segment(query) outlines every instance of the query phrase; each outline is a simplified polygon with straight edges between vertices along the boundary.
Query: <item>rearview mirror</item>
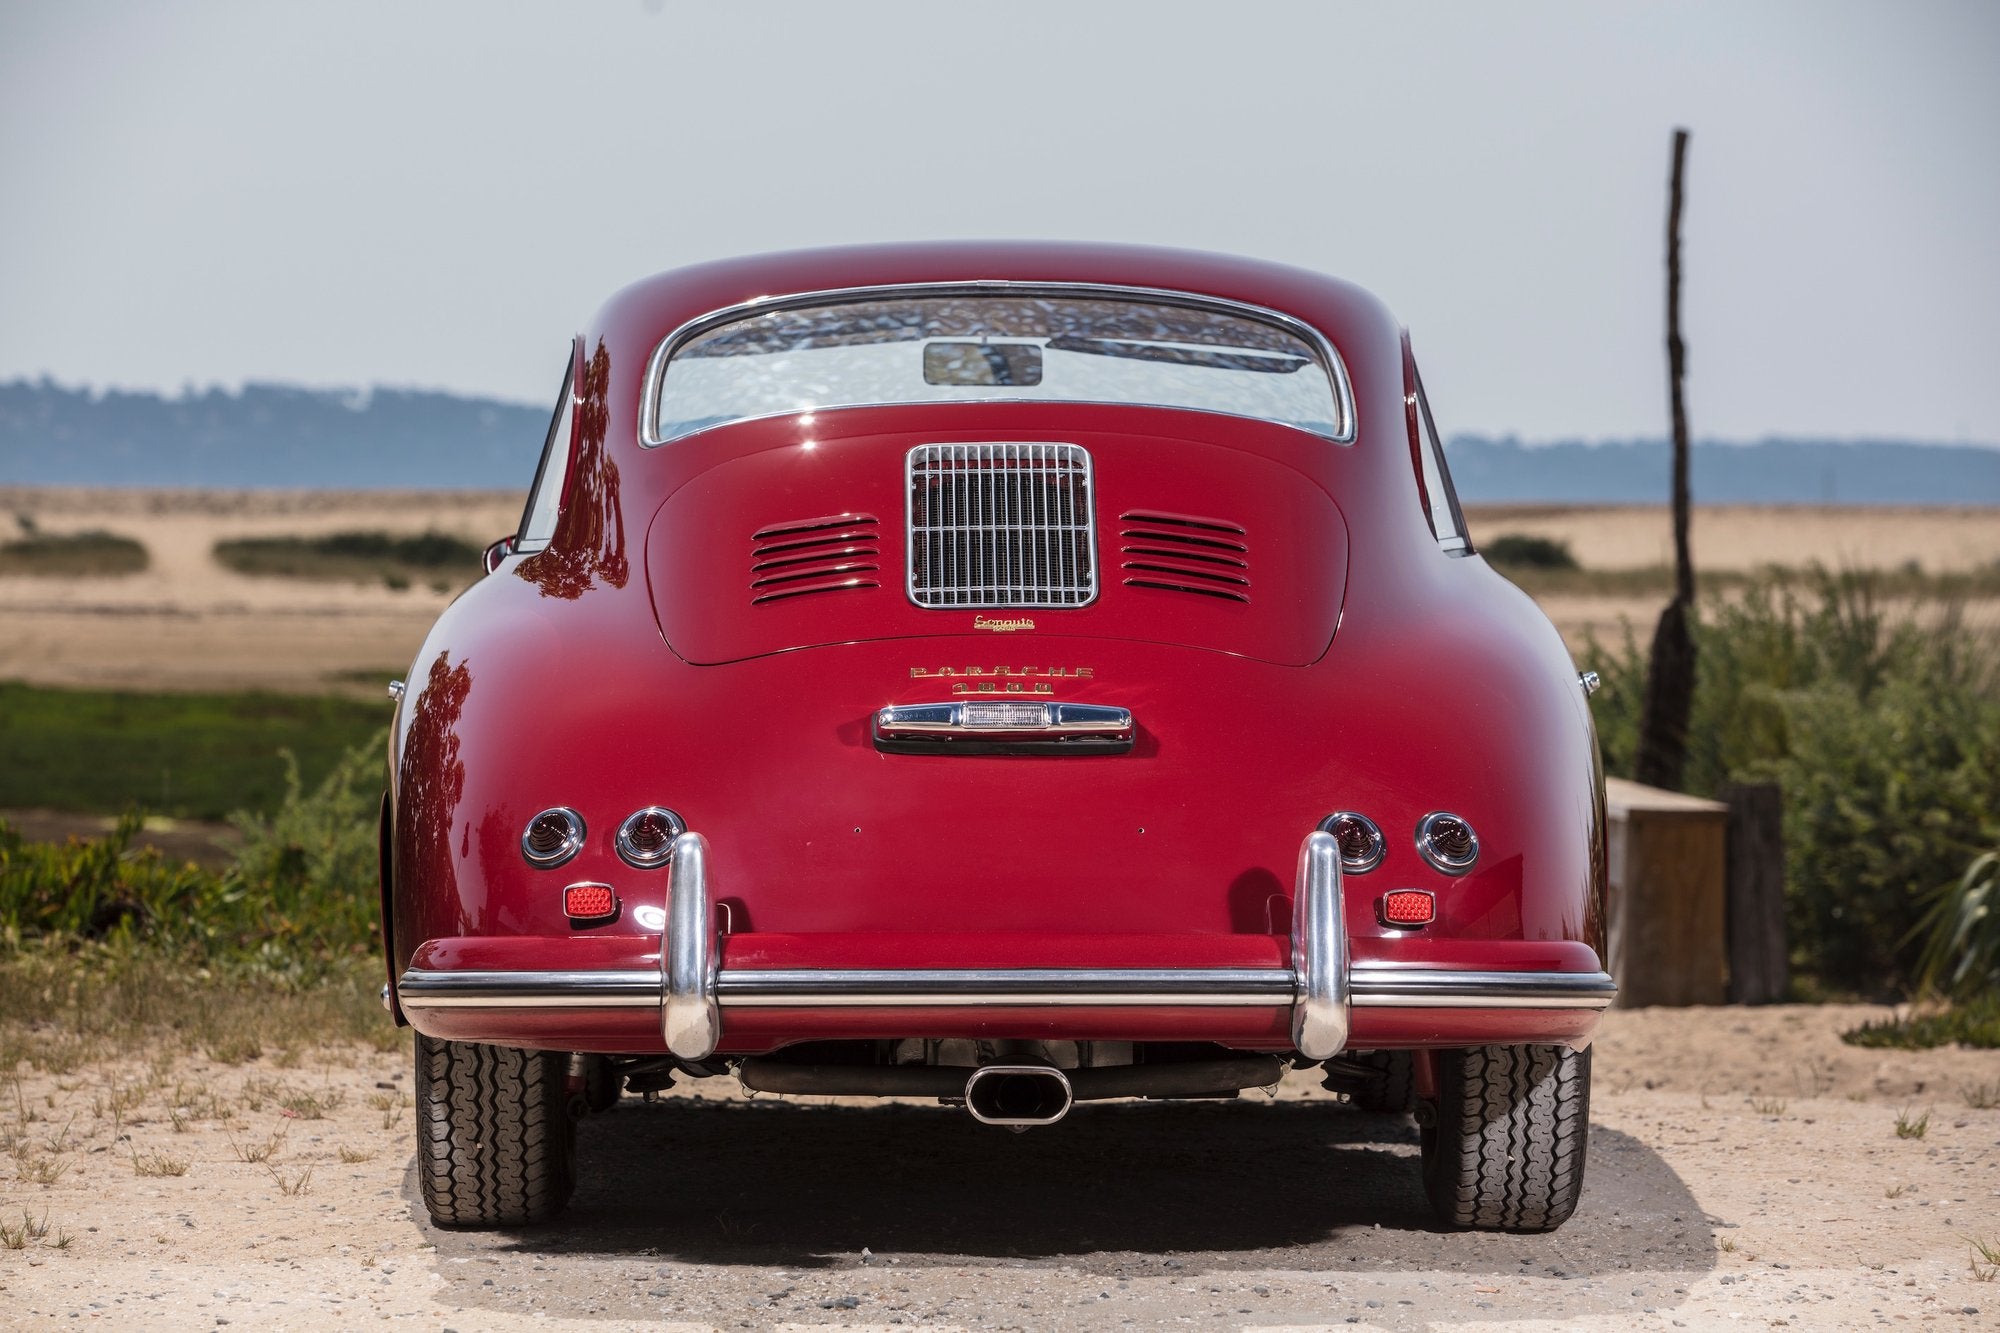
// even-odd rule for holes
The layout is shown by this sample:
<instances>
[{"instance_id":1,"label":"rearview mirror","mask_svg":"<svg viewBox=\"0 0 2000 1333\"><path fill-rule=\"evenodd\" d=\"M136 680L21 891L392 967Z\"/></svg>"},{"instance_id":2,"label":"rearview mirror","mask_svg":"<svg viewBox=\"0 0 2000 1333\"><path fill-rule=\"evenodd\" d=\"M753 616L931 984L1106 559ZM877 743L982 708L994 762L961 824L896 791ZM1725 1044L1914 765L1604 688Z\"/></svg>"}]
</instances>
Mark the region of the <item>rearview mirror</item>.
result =
<instances>
[{"instance_id":1,"label":"rearview mirror","mask_svg":"<svg viewBox=\"0 0 2000 1333\"><path fill-rule=\"evenodd\" d=\"M483 561L485 572L489 574L496 571L500 564L514 552L518 536L511 534L491 543L484 550Z\"/></svg>"}]
</instances>

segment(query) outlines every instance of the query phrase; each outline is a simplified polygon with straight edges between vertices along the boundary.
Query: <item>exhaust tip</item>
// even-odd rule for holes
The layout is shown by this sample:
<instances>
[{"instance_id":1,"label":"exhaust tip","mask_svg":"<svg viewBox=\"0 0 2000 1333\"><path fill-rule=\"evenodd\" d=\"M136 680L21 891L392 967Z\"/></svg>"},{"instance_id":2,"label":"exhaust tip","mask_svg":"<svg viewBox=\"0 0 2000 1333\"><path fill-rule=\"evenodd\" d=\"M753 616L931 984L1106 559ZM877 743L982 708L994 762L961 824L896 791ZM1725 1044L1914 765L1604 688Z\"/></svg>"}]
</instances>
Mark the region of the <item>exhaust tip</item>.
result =
<instances>
[{"instance_id":1,"label":"exhaust tip","mask_svg":"<svg viewBox=\"0 0 2000 1333\"><path fill-rule=\"evenodd\" d=\"M979 1122L1019 1129L1056 1123L1067 1114L1074 1100L1070 1083L1058 1068L1036 1065L988 1065L972 1072L964 1086L967 1111Z\"/></svg>"}]
</instances>

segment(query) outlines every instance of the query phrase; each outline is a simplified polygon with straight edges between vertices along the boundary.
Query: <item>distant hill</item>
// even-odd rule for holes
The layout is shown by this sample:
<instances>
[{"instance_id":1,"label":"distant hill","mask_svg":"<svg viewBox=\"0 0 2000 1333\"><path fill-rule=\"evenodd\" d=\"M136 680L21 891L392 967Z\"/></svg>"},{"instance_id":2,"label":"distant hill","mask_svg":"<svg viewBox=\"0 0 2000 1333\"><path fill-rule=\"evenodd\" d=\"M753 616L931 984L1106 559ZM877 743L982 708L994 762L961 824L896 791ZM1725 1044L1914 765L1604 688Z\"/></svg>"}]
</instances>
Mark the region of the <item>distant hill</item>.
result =
<instances>
[{"instance_id":1,"label":"distant hill","mask_svg":"<svg viewBox=\"0 0 2000 1333\"><path fill-rule=\"evenodd\" d=\"M1924 504L2000 504L2000 449L1890 441L1836 442L1768 438L1747 444L1697 440L1690 457L1690 485L1695 501L1711 503ZM1671 454L1665 440L1535 445L1463 435L1449 440L1446 450L1455 486L1465 502L1664 502L1669 497Z\"/></svg>"},{"instance_id":2,"label":"distant hill","mask_svg":"<svg viewBox=\"0 0 2000 1333\"><path fill-rule=\"evenodd\" d=\"M272 384L249 384L238 394L216 389L167 398L150 392L91 391L19 380L0 384L0 483L22 484L261 488L528 488L554 404L539 407L428 391L382 388L360 393Z\"/></svg>"},{"instance_id":3,"label":"distant hill","mask_svg":"<svg viewBox=\"0 0 2000 1333\"><path fill-rule=\"evenodd\" d=\"M418 390L333 391L254 383L235 394L216 389L176 396L67 388L45 380L0 383L0 484L162 486L217 488L527 488L551 410L547 407ZM2000 449L1881 441L1850 443L1775 439L1746 444L1705 441L1695 445L1691 480L1697 500L1713 503L2000 504ZM1669 454L1662 440L1524 446L1515 440L1459 435L1447 445L1454 479L1466 502L1662 502L1667 497Z\"/></svg>"}]
</instances>

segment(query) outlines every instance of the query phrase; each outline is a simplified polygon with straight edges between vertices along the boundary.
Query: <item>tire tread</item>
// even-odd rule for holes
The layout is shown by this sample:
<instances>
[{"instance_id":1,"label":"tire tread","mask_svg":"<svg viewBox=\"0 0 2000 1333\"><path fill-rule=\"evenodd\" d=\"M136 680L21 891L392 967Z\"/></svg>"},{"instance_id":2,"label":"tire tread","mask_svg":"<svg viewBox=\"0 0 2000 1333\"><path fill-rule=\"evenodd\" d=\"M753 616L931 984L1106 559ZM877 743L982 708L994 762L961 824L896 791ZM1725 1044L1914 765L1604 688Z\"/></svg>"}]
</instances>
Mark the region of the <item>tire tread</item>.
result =
<instances>
[{"instance_id":1,"label":"tire tread","mask_svg":"<svg viewBox=\"0 0 2000 1333\"><path fill-rule=\"evenodd\" d=\"M1438 1052L1437 1124L1423 1133L1425 1186L1435 1212L1446 1224L1459 1227L1524 1232L1552 1231L1571 1216L1580 1197L1587 1152L1589 1109L1590 1053L1557 1046L1485 1046Z\"/></svg>"},{"instance_id":2,"label":"tire tread","mask_svg":"<svg viewBox=\"0 0 2000 1333\"><path fill-rule=\"evenodd\" d=\"M567 1204L574 1182L574 1123L567 1110L564 1057L550 1053L434 1039L416 1035L418 1172L425 1205L434 1223L444 1227L496 1227L526 1225L550 1220Z\"/></svg>"}]
</instances>

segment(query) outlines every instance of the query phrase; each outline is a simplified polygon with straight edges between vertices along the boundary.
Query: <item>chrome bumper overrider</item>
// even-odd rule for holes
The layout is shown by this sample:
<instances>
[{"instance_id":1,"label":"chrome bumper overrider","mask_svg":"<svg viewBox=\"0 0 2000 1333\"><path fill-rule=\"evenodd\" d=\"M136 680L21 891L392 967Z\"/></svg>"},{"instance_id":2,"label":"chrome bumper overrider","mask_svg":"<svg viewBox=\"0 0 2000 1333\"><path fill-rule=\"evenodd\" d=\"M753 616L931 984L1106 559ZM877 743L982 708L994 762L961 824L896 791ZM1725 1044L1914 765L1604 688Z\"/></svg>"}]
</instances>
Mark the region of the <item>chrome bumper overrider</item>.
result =
<instances>
[{"instance_id":1,"label":"chrome bumper overrider","mask_svg":"<svg viewBox=\"0 0 2000 1333\"><path fill-rule=\"evenodd\" d=\"M658 970L586 971L405 971L396 987L402 1009L658 1008L668 1050L685 1059L705 1059L719 1044L724 1008L929 1008L980 1005L1035 1007L1290 1007L1295 1046L1309 1059L1325 1059L1344 1049L1353 1007L1420 1008L1604 1009L1617 989L1603 971L1558 973L1445 969L1350 961L1342 912L1338 848L1330 834L1314 832L1301 849L1293 928L1293 967L1260 969L719 970L717 940L707 878L705 841L696 833L684 833L674 844L667 925Z\"/></svg>"}]
</instances>

